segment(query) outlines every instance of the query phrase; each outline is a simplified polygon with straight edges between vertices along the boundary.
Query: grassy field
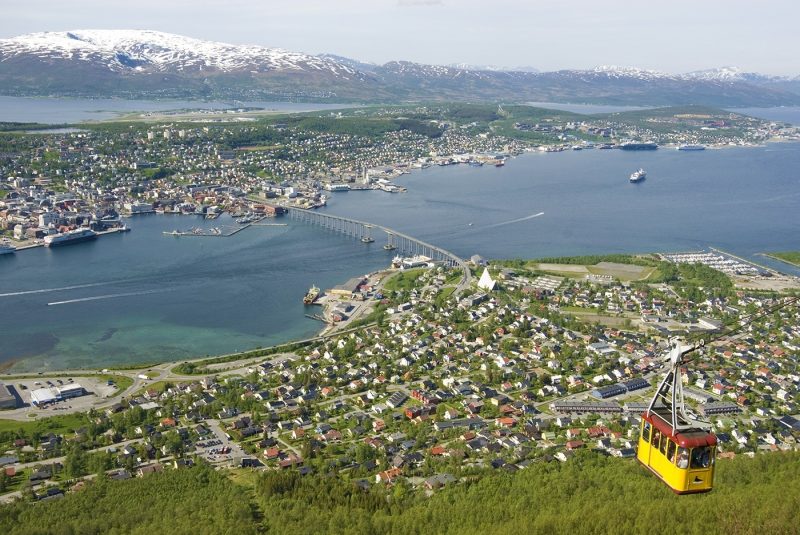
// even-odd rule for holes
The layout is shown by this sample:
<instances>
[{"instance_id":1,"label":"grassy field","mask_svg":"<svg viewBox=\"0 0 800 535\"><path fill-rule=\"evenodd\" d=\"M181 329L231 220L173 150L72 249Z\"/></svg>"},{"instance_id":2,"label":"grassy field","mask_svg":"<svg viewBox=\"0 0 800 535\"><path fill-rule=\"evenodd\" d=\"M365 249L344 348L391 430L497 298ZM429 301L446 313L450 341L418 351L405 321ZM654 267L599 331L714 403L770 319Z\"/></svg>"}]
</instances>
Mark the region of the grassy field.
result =
<instances>
[{"instance_id":1,"label":"grassy field","mask_svg":"<svg viewBox=\"0 0 800 535\"><path fill-rule=\"evenodd\" d=\"M88 423L88 416L84 413L77 413L52 416L36 420L26 421L20 421L4 419L0 419L0 432L11 431L22 429L28 434L36 432L45 433L68 434Z\"/></svg>"},{"instance_id":2,"label":"grassy field","mask_svg":"<svg viewBox=\"0 0 800 535\"><path fill-rule=\"evenodd\" d=\"M583 278L589 274L610 276L621 281L626 281L645 280L649 278L657 271L657 267L607 262L602 262L592 265L568 264L556 264L532 262L528 264L531 269L566 277Z\"/></svg>"},{"instance_id":3,"label":"grassy field","mask_svg":"<svg viewBox=\"0 0 800 535\"><path fill-rule=\"evenodd\" d=\"M412 269L399 272L387 280L384 286L384 290L387 291L410 290L416 287L416 281L426 270L422 268Z\"/></svg>"},{"instance_id":4,"label":"grassy field","mask_svg":"<svg viewBox=\"0 0 800 535\"><path fill-rule=\"evenodd\" d=\"M447 286L442 289L435 299L436 304L441 306L451 296L455 290L455 286Z\"/></svg>"},{"instance_id":5,"label":"grassy field","mask_svg":"<svg viewBox=\"0 0 800 535\"><path fill-rule=\"evenodd\" d=\"M781 252L767 253L766 256L771 257L800 267L800 251L788 251L786 252Z\"/></svg>"},{"instance_id":6,"label":"grassy field","mask_svg":"<svg viewBox=\"0 0 800 535\"><path fill-rule=\"evenodd\" d=\"M163 392L171 385L179 385L184 383L179 382L163 381L159 381L144 386L140 389L133 393L133 397L135 397L144 394L148 390L154 390L158 392Z\"/></svg>"},{"instance_id":7,"label":"grassy field","mask_svg":"<svg viewBox=\"0 0 800 535\"><path fill-rule=\"evenodd\" d=\"M133 379L127 376L115 375L98 375L98 379L102 381L106 381L111 380L117 385L118 391L123 391L128 388L133 384Z\"/></svg>"}]
</instances>

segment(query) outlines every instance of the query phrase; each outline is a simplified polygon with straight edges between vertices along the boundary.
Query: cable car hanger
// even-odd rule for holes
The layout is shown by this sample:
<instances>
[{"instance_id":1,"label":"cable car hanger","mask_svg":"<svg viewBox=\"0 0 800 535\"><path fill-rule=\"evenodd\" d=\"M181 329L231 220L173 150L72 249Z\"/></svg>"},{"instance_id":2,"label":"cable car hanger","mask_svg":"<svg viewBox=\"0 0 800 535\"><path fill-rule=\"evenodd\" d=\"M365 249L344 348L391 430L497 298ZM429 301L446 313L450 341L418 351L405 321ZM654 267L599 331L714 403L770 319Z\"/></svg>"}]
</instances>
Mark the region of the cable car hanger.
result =
<instances>
[{"instance_id":1,"label":"cable car hanger","mask_svg":"<svg viewBox=\"0 0 800 535\"><path fill-rule=\"evenodd\" d=\"M692 416L687 412L683 395L682 367L697 357L692 355L707 344L735 334L754 322L800 300L799 296L782 301L757 314L751 314L748 319L707 340L701 339L690 345L686 345L676 338L670 340L671 347L665 359L669 367L642 417L637 455L637 460L650 470L677 494L708 492L712 490L715 470L714 460L718 438L710 430L711 425Z\"/></svg>"}]
</instances>

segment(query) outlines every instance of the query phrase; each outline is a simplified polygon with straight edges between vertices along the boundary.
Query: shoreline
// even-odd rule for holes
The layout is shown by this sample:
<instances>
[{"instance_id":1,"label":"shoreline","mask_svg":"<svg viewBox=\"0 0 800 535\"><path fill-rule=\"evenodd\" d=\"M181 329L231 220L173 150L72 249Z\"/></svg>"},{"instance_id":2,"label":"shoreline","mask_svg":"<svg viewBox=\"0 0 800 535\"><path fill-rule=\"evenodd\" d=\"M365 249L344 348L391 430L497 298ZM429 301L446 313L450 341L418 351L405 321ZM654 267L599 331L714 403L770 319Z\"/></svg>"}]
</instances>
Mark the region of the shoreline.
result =
<instances>
[{"instance_id":1,"label":"shoreline","mask_svg":"<svg viewBox=\"0 0 800 535\"><path fill-rule=\"evenodd\" d=\"M792 266L798 268L800 268L800 263L796 263L786 259L781 258L770 253L758 253L762 256L764 256L772 259Z\"/></svg>"},{"instance_id":2,"label":"shoreline","mask_svg":"<svg viewBox=\"0 0 800 535\"><path fill-rule=\"evenodd\" d=\"M135 372L151 368L167 366L171 369L184 363L210 362L213 366L215 361L234 363L238 361L263 358L248 354L258 351L270 352L280 347L307 343L339 335L365 326L350 327L351 323L360 319L363 314L353 315L346 322L328 323L313 336L301 339L292 339L263 348L250 348L242 351L174 360L152 361L148 363L134 363L112 367L50 369L42 372L30 371L21 371L17 373L7 373L16 365L26 359L14 359L0 363L0 381L12 380L16 377L37 375L43 377L68 373L79 374L93 374ZM376 283L376 292L380 292L388 279L395 275L398 270L390 267L369 272L363 275L366 281L376 277L381 277ZM744 263L753 265L782 277L798 278L793 275L784 273L720 249L708 246L708 250L732 257ZM323 310L322 316L327 320L329 316L329 309L343 300L337 299L321 303ZM684 251L677 253L662 252L656 253L635 253L639 254L676 254L698 252L696 251ZM372 313L374 305L366 314ZM370 301L363 301L363 307ZM764 252L764 256L770 256Z\"/></svg>"},{"instance_id":3,"label":"shoreline","mask_svg":"<svg viewBox=\"0 0 800 535\"><path fill-rule=\"evenodd\" d=\"M15 246L16 248L15 253L20 251L27 250L35 249L46 246L43 240L40 241L32 243L25 243L19 246ZM102 231L95 231L98 238L105 235L121 233L127 232L132 230L128 228L123 226L124 227L118 227Z\"/></svg>"}]
</instances>

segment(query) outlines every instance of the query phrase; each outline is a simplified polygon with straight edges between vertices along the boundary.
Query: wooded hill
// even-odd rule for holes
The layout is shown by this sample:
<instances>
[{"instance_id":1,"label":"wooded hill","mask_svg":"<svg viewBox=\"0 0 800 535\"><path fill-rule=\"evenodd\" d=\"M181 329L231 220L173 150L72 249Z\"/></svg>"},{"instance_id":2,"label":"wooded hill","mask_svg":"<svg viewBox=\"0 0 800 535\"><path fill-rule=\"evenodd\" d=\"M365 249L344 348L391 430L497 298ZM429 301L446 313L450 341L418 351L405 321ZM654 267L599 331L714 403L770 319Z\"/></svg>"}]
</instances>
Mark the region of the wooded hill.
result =
<instances>
[{"instance_id":1,"label":"wooded hill","mask_svg":"<svg viewBox=\"0 0 800 535\"><path fill-rule=\"evenodd\" d=\"M436 491L430 498L402 483L388 489L378 484L366 491L350 480L319 475L301 476L295 472L239 473L230 478L205 466L161 473L129 481L101 480L51 503L19 503L0 507L0 534L58 534L249 533L427 533L642 533L731 534L796 532L800 509L800 453L777 453L719 461L715 490L705 495L676 496L635 462L601 457L585 451L566 463L537 463L517 473L495 472Z\"/></svg>"}]
</instances>

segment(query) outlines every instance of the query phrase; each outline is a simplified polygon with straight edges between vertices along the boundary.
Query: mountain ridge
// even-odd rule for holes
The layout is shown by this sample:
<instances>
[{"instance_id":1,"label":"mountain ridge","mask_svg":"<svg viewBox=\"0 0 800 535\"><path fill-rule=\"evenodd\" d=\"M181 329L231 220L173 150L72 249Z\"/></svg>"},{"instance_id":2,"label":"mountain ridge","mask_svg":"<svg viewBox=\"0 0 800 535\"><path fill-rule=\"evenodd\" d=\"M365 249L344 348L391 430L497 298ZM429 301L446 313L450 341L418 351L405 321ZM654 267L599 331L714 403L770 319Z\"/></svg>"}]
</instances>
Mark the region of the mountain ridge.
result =
<instances>
[{"instance_id":1,"label":"mountain ridge","mask_svg":"<svg viewBox=\"0 0 800 535\"><path fill-rule=\"evenodd\" d=\"M34 33L0 40L0 93L16 95L99 96L143 98L158 97L318 99L337 101L408 101L431 100L592 102L617 104L656 105L700 104L718 106L771 106L800 104L800 78L761 76L729 67L676 75L634 67L600 66L590 70L565 69L548 73L462 65L431 65L399 60L380 65L332 54L307 54L256 45L235 45L149 30L72 30Z\"/></svg>"}]
</instances>

